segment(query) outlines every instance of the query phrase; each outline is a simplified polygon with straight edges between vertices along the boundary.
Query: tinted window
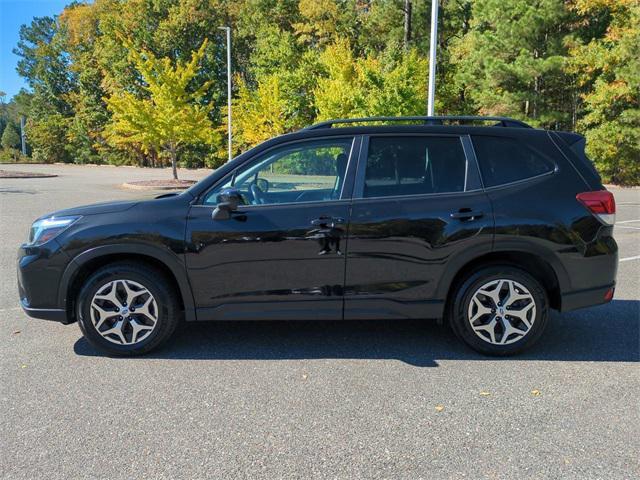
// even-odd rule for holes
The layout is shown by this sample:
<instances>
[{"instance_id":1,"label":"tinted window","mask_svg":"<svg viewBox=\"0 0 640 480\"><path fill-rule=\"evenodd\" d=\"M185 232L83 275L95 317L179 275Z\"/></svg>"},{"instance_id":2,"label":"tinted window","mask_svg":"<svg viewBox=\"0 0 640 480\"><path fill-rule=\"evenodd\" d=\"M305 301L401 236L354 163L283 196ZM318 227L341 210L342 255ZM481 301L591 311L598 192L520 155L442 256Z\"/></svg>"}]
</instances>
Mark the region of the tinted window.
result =
<instances>
[{"instance_id":1,"label":"tinted window","mask_svg":"<svg viewBox=\"0 0 640 480\"><path fill-rule=\"evenodd\" d=\"M485 186L489 187L504 184L537 176L552 171L555 167L553 163L541 154L535 151L522 142L511 138L483 136L473 137L474 147Z\"/></svg>"},{"instance_id":2,"label":"tinted window","mask_svg":"<svg viewBox=\"0 0 640 480\"><path fill-rule=\"evenodd\" d=\"M364 197L372 197L457 192L465 190L466 159L459 137L415 137L372 137L369 142L367 163L365 176Z\"/></svg>"},{"instance_id":3,"label":"tinted window","mask_svg":"<svg viewBox=\"0 0 640 480\"><path fill-rule=\"evenodd\" d=\"M334 140L324 140L294 143L270 151L239 168L218 186L208 193L204 201L205 204L216 204L218 195L222 189L232 187L240 191L245 203L250 205L289 203L330 200L339 198L346 173L347 162L353 138L339 138Z\"/></svg>"}]
</instances>

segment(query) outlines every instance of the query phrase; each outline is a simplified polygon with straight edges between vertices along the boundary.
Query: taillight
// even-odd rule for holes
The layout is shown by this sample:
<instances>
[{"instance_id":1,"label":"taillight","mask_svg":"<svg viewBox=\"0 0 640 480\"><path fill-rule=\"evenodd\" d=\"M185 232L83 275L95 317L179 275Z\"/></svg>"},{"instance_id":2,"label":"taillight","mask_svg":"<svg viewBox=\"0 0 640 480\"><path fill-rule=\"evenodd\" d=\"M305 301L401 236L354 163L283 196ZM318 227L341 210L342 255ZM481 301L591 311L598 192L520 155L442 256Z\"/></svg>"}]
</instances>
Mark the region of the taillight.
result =
<instances>
[{"instance_id":1,"label":"taillight","mask_svg":"<svg viewBox=\"0 0 640 480\"><path fill-rule=\"evenodd\" d=\"M608 225L613 225L615 221L616 206L614 197L612 193L606 190L598 190L600 191L595 191L579 193L576 197L584 206L604 223Z\"/></svg>"},{"instance_id":2,"label":"taillight","mask_svg":"<svg viewBox=\"0 0 640 480\"><path fill-rule=\"evenodd\" d=\"M608 302L612 300L614 296L614 288L609 288L605 294L604 299L607 303Z\"/></svg>"}]
</instances>

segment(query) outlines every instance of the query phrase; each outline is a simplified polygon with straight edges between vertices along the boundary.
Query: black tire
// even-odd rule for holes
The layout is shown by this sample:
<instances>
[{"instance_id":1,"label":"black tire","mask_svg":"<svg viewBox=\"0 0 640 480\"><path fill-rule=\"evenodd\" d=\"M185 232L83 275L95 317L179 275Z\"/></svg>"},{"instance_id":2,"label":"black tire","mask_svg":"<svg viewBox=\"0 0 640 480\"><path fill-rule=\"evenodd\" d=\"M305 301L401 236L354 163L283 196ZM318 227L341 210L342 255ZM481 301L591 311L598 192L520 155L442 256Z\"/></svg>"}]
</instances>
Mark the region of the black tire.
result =
<instances>
[{"instance_id":1,"label":"black tire","mask_svg":"<svg viewBox=\"0 0 640 480\"><path fill-rule=\"evenodd\" d=\"M507 356L517 354L531 347L542 335L548 322L549 312L547 293L540 283L531 275L519 268L509 265L492 265L475 270L458 284L453 295L449 310L449 322L456 335L473 349L482 354L494 356ZM490 342L490 338L480 339L481 335L475 332L468 319L469 305L474 295L481 287L489 282L501 279L515 281L527 289L535 303L535 316L532 315L533 321L527 333L512 343L499 345ZM517 338L517 334L506 338ZM484 318L490 318L490 314Z\"/></svg>"},{"instance_id":2,"label":"black tire","mask_svg":"<svg viewBox=\"0 0 640 480\"><path fill-rule=\"evenodd\" d=\"M182 318L182 314L178 297L164 273L147 265L128 262L118 262L102 267L87 278L77 298L77 313L78 323L83 334L89 343L96 348L113 356L133 356L145 354L159 347L171 338ZM144 339L137 343L129 345L116 344L104 338L96 329L91 318L91 303L94 296L104 285L115 280L127 280L135 282L145 287L155 299L157 306L157 319L154 329Z\"/></svg>"}]
</instances>

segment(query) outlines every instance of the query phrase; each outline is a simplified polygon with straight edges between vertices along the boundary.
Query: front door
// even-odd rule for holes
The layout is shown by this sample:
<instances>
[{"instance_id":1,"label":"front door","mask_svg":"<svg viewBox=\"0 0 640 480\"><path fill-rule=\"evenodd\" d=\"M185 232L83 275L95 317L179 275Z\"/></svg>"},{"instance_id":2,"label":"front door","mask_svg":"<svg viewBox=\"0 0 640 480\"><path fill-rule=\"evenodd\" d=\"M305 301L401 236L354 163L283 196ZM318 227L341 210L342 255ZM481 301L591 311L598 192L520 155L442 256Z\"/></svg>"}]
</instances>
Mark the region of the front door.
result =
<instances>
[{"instance_id":1,"label":"front door","mask_svg":"<svg viewBox=\"0 0 640 480\"><path fill-rule=\"evenodd\" d=\"M490 202L480 185L479 175L467 137L418 135L408 136L373 136L365 140L355 188L348 242L349 246L345 287L345 318L436 318L442 316L446 294L442 288L451 272L467 258L491 252L493 236L493 214Z\"/></svg>"},{"instance_id":2,"label":"front door","mask_svg":"<svg viewBox=\"0 0 640 480\"><path fill-rule=\"evenodd\" d=\"M342 318L344 277L346 253L345 236L348 223L351 182L345 182L355 141L351 136L326 139L294 142L270 150L249 161L223 180L204 196L203 201L191 208L187 225L188 252L185 259L196 303L198 319L303 319L335 320ZM213 220L212 216L220 190L232 187L240 192L244 202L229 219Z\"/></svg>"}]
</instances>

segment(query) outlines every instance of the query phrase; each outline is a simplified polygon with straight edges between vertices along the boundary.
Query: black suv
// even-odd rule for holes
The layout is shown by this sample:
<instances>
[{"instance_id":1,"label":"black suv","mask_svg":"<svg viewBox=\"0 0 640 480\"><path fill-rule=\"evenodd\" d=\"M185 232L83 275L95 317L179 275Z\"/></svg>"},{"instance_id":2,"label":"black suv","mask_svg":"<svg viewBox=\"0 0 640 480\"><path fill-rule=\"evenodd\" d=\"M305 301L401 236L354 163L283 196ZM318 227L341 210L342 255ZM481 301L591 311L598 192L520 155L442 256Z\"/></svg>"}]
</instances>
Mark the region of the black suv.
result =
<instances>
[{"instance_id":1,"label":"black suv","mask_svg":"<svg viewBox=\"0 0 640 480\"><path fill-rule=\"evenodd\" d=\"M617 267L617 246L612 236L616 205L584 152L584 138L576 134L535 129L514 119L491 117L386 117L326 122L267 141L226 164L182 194L163 195L148 201L116 202L70 209L41 217L32 226L28 242L20 247L18 275L21 305L29 316L69 323L77 320L89 343L112 354L129 355L146 353L169 339L180 321L284 319L299 320L405 319L444 319L469 346L485 354L509 355L529 347L543 334L551 308L566 311L607 302L613 297Z\"/></svg>"}]
</instances>

